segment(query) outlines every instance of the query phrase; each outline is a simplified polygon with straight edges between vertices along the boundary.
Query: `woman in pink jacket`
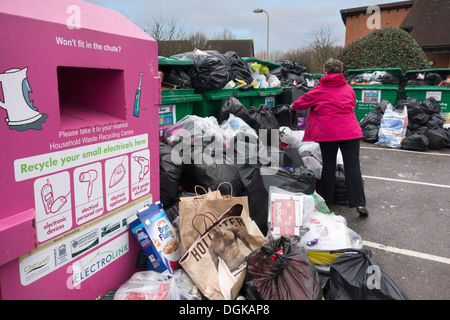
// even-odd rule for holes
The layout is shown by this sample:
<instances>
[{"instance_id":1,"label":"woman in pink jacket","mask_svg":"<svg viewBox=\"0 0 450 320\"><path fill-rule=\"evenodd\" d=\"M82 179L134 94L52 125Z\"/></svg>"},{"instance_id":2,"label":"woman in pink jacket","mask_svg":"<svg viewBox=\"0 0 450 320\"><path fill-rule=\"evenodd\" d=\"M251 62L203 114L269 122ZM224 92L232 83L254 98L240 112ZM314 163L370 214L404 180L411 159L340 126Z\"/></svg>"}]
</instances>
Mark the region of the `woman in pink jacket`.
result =
<instances>
[{"instance_id":1,"label":"woman in pink jacket","mask_svg":"<svg viewBox=\"0 0 450 320\"><path fill-rule=\"evenodd\" d=\"M356 211L362 216L368 215L359 158L360 140L363 136L362 131L354 113L356 99L352 87L348 85L342 73L343 67L341 60L331 59L324 64L325 75L320 80L320 84L296 100L291 107L295 110L303 110L310 109L303 141L314 141L319 143L321 151L323 164L321 178L317 190L329 207L333 202L334 189L336 173L336 159L339 147L343 157L345 176L350 208L356 207Z\"/></svg>"}]
</instances>

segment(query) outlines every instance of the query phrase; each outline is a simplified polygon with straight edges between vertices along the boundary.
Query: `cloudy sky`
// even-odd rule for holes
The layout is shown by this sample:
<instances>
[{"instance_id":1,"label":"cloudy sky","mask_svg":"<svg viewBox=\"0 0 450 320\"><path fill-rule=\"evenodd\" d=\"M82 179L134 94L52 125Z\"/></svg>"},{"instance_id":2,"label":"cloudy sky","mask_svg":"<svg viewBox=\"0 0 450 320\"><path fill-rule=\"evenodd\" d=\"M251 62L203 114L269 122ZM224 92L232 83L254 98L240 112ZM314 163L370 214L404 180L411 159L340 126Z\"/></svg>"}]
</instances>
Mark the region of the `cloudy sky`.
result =
<instances>
[{"instance_id":1,"label":"cloudy sky","mask_svg":"<svg viewBox=\"0 0 450 320\"><path fill-rule=\"evenodd\" d=\"M136 24L143 20L151 20L153 16L158 15L163 17L165 21L176 21L183 26L187 34L199 32L204 33L208 38L212 38L227 29L238 39L253 39L255 52L266 51L267 41L267 15L263 13L256 14L252 11L257 8L265 9L269 16L269 51L284 51L305 47L312 41L314 32L324 28L330 28L336 45L344 45L345 35L345 28L339 10L401 1L399 0L257 0L230 0L226 1L192 0L86 0L90 2L119 11Z\"/></svg>"}]
</instances>

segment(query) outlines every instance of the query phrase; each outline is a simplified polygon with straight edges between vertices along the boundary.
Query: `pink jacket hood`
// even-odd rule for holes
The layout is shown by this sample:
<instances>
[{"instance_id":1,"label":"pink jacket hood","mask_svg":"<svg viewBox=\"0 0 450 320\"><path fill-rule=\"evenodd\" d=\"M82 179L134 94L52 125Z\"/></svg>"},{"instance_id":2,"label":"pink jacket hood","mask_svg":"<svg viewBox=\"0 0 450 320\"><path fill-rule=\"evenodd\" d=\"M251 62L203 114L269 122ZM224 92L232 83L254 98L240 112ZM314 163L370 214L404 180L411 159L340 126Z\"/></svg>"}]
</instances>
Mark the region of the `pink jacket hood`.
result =
<instances>
[{"instance_id":1,"label":"pink jacket hood","mask_svg":"<svg viewBox=\"0 0 450 320\"><path fill-rule=\"evenodd\" d=\"M305 110L310 108L307 124L303 141L333 141L363 138L361 129L354 112L356 100L354 91L351 86L347 84L346 80L342 74L328 74L320 79L320 84L315 87L295 101L291 107L295 110Z\"/></svg>"}]
</instances>

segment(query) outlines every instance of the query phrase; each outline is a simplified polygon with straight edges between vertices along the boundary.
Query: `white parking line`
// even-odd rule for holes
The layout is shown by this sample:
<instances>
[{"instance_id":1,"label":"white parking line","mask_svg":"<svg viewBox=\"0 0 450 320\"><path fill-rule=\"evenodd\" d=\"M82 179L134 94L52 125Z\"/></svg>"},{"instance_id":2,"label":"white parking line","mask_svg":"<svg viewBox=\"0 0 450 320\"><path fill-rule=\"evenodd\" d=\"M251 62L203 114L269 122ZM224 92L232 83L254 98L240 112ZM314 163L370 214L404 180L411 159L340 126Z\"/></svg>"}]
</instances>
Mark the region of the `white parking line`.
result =
<instances>
[{"instance_id":1,"label":"white parking line","mask_svg":"<svg viewBox=\"0 0 450 320\"><path fill-rule=\"evenodd\" d=\"M407 150L395 148L391 148L375 147L367 147L361 146L360 149L378 150L387 151L405 152L408 153L415 153L423 155L430 155L445 156L449 156L450 158L450 154L442 153L431 152L427 151L428 152L419 151Z\"/></svg>"},{"instance_id":2,"label":"white parking line","mask_svg":"<svg viewBox=\"0 0 450 320\"><path fill-rule=\"evenodd\" d=\"M363 245L391 252L410 256L429 260L436 262L442 262L440 263L450 264L450 259L448 258L432 255L414 251L403 249L398 248L385 245L363 240Z\"/></svg>"},{"instance_id":3,"label":"white parking line","mask_svg":"<svg viewBox=\"0 0 450 320\"><path fill-rule=\"evenodd\" d=\"M431 186L436 187L446 188L450 188L450 185L446 185L430 183L414 181L409 180L397 179L387 178L383 177L379 177L363 175L363 178L373 179L390 181L401 182L415 184Z\"/></svg>"}]
</instances>

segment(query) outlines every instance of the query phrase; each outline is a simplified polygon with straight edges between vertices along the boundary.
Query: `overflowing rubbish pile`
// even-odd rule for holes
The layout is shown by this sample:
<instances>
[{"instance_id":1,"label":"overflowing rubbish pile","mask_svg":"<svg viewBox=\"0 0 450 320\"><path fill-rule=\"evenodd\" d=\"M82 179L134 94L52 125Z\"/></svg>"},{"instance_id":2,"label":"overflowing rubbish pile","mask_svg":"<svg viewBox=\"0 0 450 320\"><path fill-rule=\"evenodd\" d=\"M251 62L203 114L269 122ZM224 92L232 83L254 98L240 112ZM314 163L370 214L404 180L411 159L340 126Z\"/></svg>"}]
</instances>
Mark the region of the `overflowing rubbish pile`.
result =
<instances>
[{"instance_id":1,"label":"overflowing rubbish pile","mask_svg":"<svg viewBox=\"0 0 450 320\"><path fill-rule=\"evenodd\" d=\"M407 72L407 76L406 83L407 85L424 86L450 86L450 76L448 72L444 72L439 70L428 70L430 71L418 72Z\"/></svg>"},{"instance_id":2,"label":"overflowing rubbish pile","mask_svg":"<svg viewBox=\"0 0 450 320\"><path fill-rule=\"evenodd\" d=\"M359 122L363 132L363 140L370 143L378 143L381 147L399 148L416 151L437 150L444 148L450 148L450 124L445 121L450 118L449 114L442 115L440 106L434 97L429 97L421 102L414 98L408 97L400 100L393 106L387 101L382 101Z\"/></svg>"},{"instance_id":3,"label":"overflowing rubbish pile","mask_svg":"<svg viewBox=\"0 0 450 320\"><path fill-rule=\"evenodd\" d=\"M198 93L225 88L235 88L241 90L249 90L253 88L263 88L287 86L295 86L302 85L306 86L315 81L306 73L306 68L292 61L285 60L270 68L259 61L247 62L240 57L236 52L230 51L223 54L214 50L209 50L203 51L196 49L192 52L188 52L177 54L171 57L172 59L191 60L194 64L188 67L172 66L165 66L161 68L163 83L180 88L194 88Z\"/></svg>"},{"instance_id":4,"label":"overflowing rubbish pile","mask_svg":"<svg viewBox=\"0 0 450 320\"><path fill-rule=\"evenodd\" d=\"M266 105L244 106L235 94L222 99L218 117L187 115L168 128L159 144L160 156L160 201L143 208L127 219L131 231L142 248L139 260L145 270L137 272L115 292L114 299L121 300L141 299L148 300L280 300L409 299L402 289L372 257L370 250L363 248L361 236L347 226L346 219L330 210L316 189L321 179L322 159L319 143L303 141L306 113L291 110L289 99L295 99L309 90L307 68L290 61L280 61L278 66L269 68L260 62L247 63L232 52L221 54L216 51L197 51L174 56L174 58L193 60L193 66L187 69L164 69L164 81L201 92L223 88L238 87L241 91L274 86L289 86L292 90L287 93L287 100L270 108ZM338 152L334 204L348 204L342 155ZM375 267L381 276L372 281L370 269Z\"/></svg>"},{"instance_id":5,"label":"overflowing rubbish pile","mask_svg":"<svg viewBox=\"0 0 450 320\"><path fill-rule=\"evenodd\" d=\"M167 130L160 144L160 202L153 203L126 220L141 247L145 262L145 271L139 271L116 291L113 299L194 300L227 300L242 299L255 300L409 299L398 284L372 259L370 250L363 249L361 236L347 226L346 218L332 213L316 190L316 185L320 180L322 162L319 145L314 142L303 142L304 119L286 105L278 105L271 110L265 105L246 109L235 96L222 99L219 118L187 115ZM346 191L342 160L338 158L336 197L336 203L345 204ZM383 275L373 286L367 268L375 265ZM301 81L298 74L280 73L280 81ZM223 76L222 85L230 80L230 76ZM346 269L352 269L350 276Z\"/></svg>"},{"instance_id":6,"label":"overflowing rubbish pile","mask_svg":"<svg viewBox=\"0 0 450 320\"><path fill-rule=\"evenodd\" d=\"M400 84L402 79L395 75L387 71L374 71L372 72L366 71L358 73L352 74L349 80L349 84L354 85L376 85L395 84Z\"/></svg>"}]
</instances>

